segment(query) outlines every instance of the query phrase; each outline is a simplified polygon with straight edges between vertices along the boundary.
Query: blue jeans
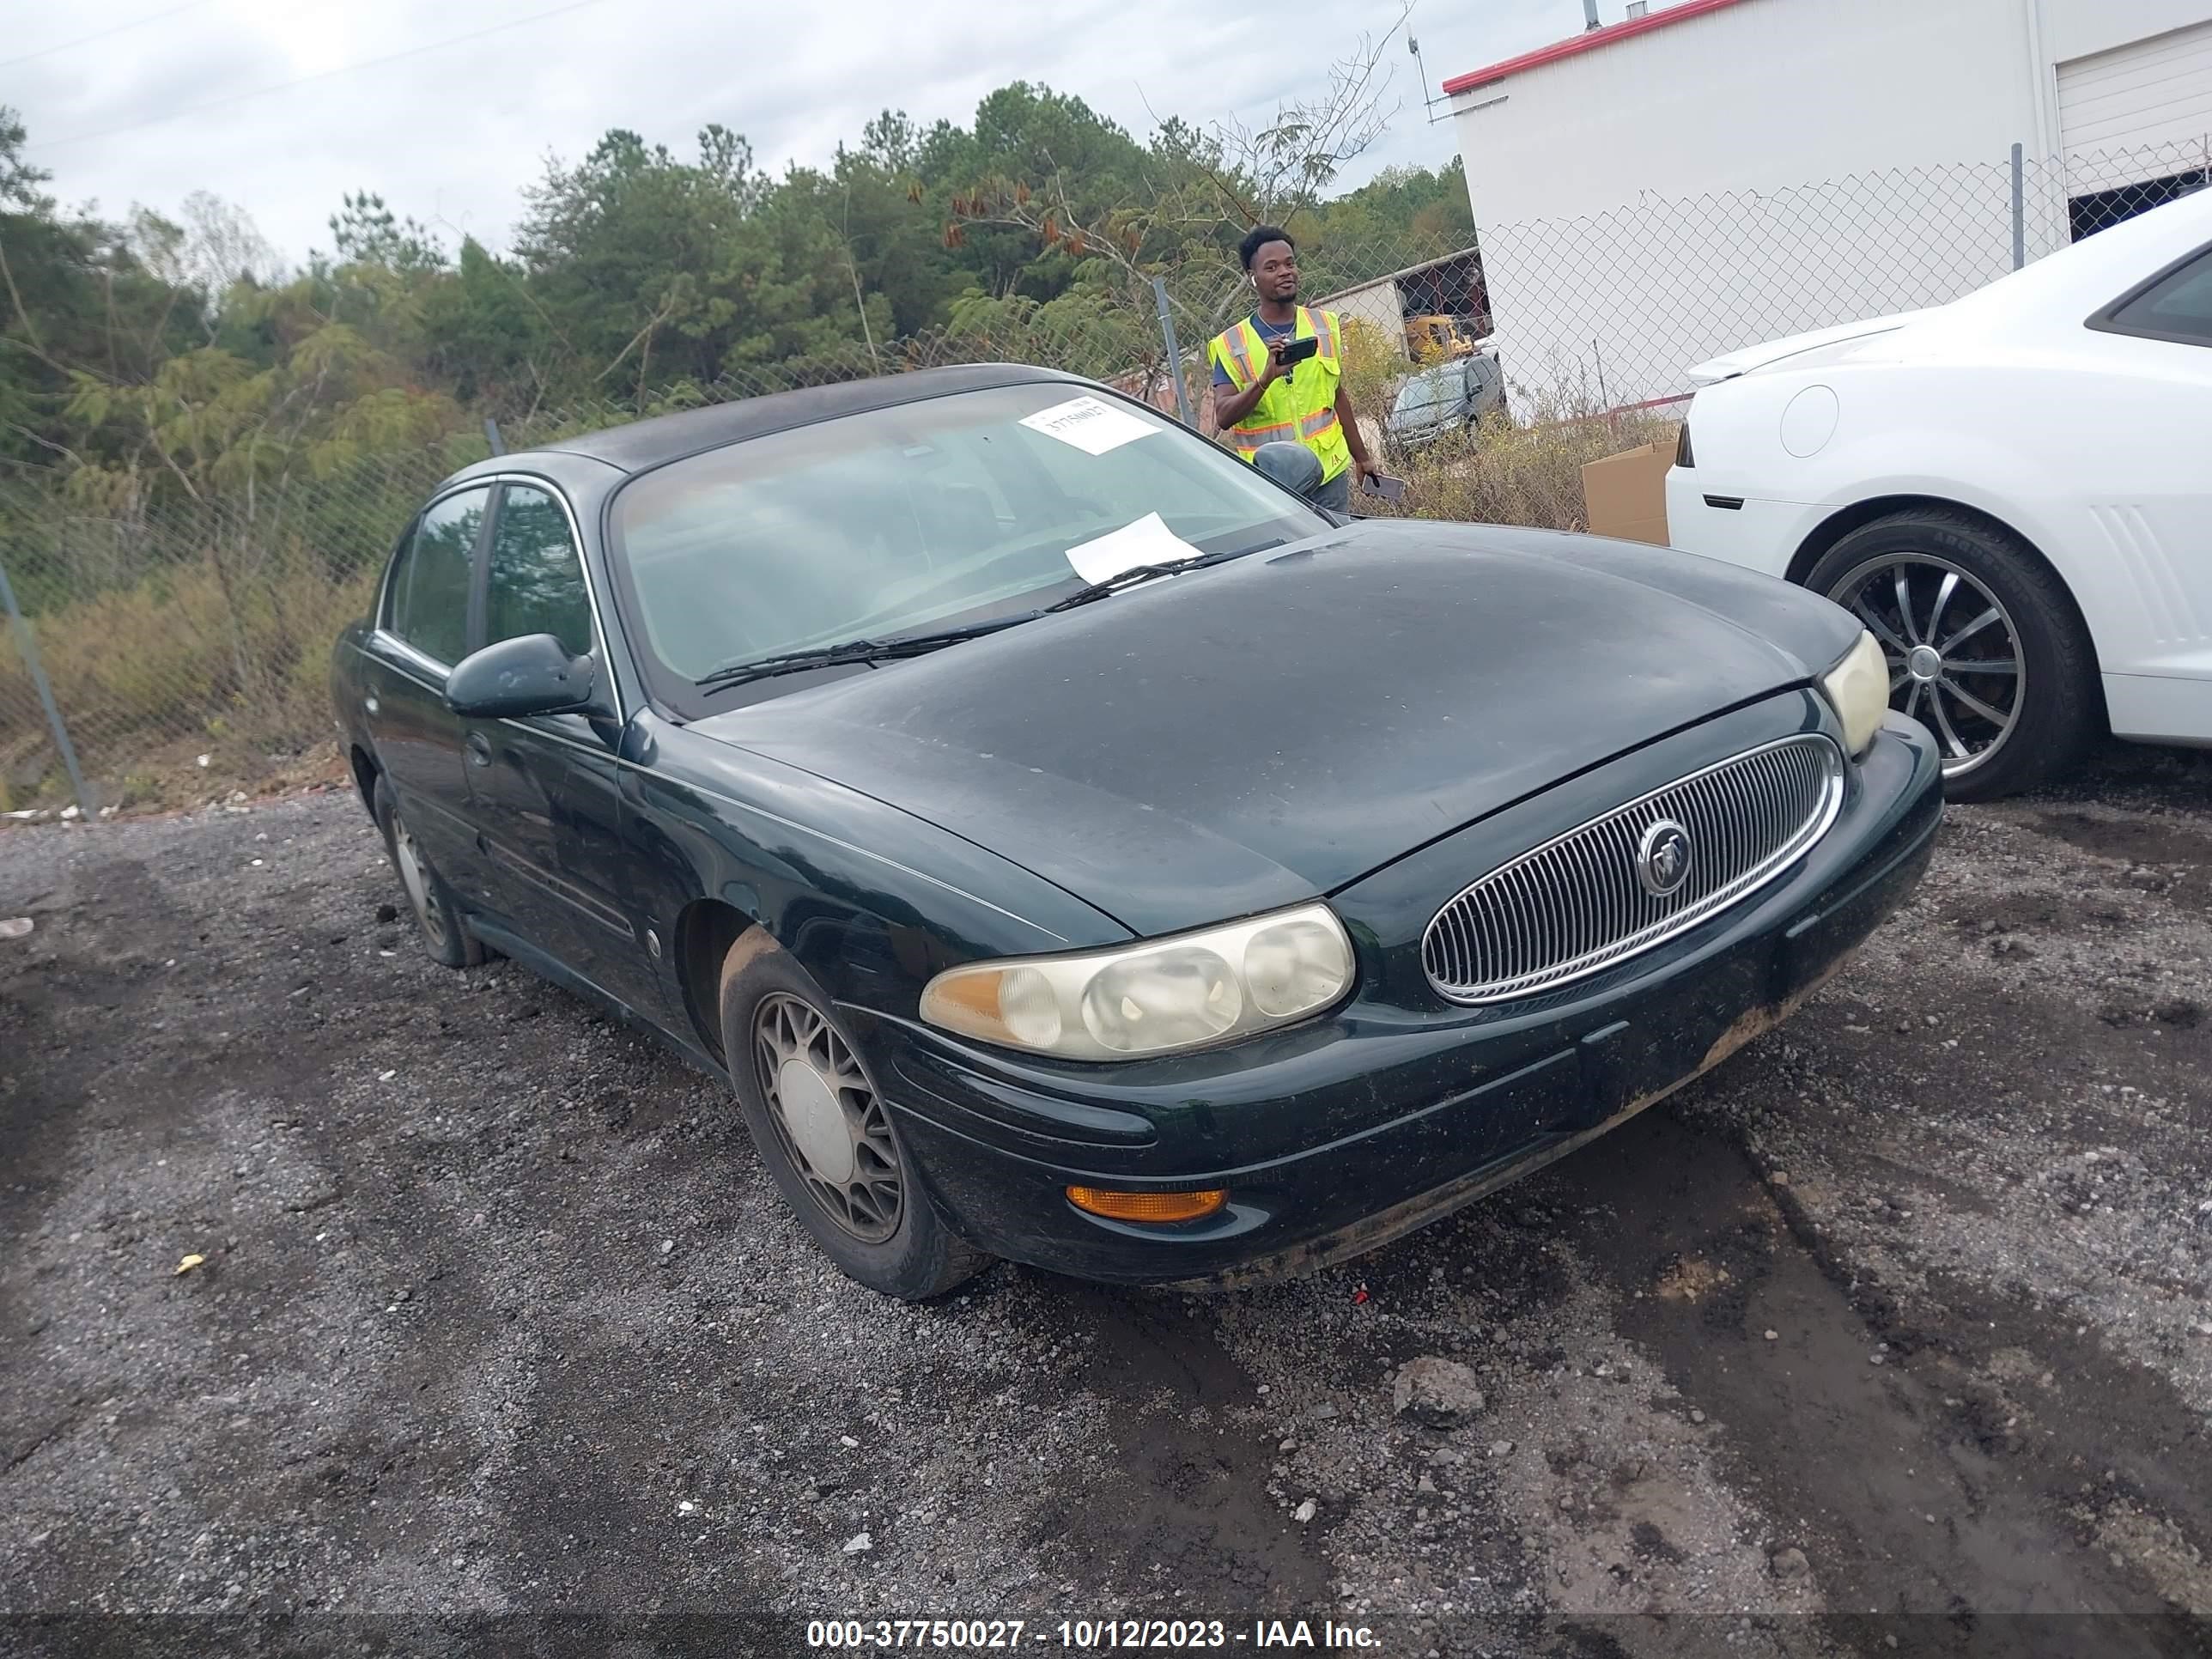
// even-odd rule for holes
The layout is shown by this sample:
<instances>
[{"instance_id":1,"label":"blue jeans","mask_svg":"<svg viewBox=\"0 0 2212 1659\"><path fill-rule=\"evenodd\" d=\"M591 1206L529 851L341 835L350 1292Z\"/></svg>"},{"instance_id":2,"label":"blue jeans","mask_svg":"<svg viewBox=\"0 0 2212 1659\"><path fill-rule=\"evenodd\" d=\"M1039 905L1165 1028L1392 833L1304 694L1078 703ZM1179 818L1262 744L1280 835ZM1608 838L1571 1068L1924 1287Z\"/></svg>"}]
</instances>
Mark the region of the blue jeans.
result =
<instances>
[{"instance_id":1,"label":"blue jeans","mask_svg":"<svg viewBox=\"0 0 2212 1659\"><path fill-rule=\"evenodd\" d=\"M1262 473L1319 506L1341 513L1349 513L1351 483L1355 468L1349 466L1335 478L1321 483L1322 460L1310 448L1296 441L1279 440L1258 447L1252 462Z\"/></svg>"}]
</instances>

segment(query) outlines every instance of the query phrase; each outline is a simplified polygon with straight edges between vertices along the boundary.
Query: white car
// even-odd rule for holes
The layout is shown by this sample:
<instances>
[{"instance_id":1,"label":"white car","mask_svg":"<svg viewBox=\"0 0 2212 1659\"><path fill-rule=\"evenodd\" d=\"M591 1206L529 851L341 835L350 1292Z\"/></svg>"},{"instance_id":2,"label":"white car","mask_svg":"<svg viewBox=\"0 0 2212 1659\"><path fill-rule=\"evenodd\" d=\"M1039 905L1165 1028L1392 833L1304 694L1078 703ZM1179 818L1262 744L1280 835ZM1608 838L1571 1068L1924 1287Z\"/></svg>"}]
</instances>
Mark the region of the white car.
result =
<instances>
[{"instance_id":1,"label":"white car","mask_svg":"<svg viewBox=\"0 0 2212 1659\"><path fill-rule=\"evenodd\" d=\"M1674 546L1804 583L1856 612L1889 655L1894 707L1929 726L1944 746L1948 793L1959 799L1986 799L2030 787L2053 774L2095 730L2142 741L2212 745L2212 191L2201 191L2090 237L1946 307L1824 330L1716 359L1691 371L1695 392L1667 483L1668 525Z\"/></svg>"}]
</instances>

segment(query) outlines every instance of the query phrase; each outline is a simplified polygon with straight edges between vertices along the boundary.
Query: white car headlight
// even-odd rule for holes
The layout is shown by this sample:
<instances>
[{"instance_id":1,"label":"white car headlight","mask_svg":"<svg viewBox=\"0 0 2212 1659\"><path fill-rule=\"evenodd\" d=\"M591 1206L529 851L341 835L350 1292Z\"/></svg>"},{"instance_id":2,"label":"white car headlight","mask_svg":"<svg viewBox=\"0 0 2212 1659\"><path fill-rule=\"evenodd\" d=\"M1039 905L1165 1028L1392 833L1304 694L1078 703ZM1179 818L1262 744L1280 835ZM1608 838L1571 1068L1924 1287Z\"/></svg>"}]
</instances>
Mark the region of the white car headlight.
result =
<instances>
[{"instance_id":1,"label":"white car headlight","mask_svg":"<svg viewBox=\"0 0 2212 1659\"><path fill-rule=\"evenodd\" d=\"M1863 757L1871 744L1889 706L1890 668L1881 646L1871 632L1863 630L1854 647L1822 679L1823 690L1843 723L1846 749L1854 759Z\"/></svg>"},{"instance_id":2,"label":"white car headlight","mask_svg":"<svg viewBox=\"0 0 2212 1659\"><path fill-rule=\"evenodd\" d=\"M1327 905L1317 903L1176 937L1076 954L972 963L950 969L932 979L921 997L921 1017L935 1026L993 1043L1080 1060L1121 1060L1186 1049L1257 1033L1311 1015L1340 999L1353 981L1353 951L1342 925Z\"/></svg>"}]
</instances>

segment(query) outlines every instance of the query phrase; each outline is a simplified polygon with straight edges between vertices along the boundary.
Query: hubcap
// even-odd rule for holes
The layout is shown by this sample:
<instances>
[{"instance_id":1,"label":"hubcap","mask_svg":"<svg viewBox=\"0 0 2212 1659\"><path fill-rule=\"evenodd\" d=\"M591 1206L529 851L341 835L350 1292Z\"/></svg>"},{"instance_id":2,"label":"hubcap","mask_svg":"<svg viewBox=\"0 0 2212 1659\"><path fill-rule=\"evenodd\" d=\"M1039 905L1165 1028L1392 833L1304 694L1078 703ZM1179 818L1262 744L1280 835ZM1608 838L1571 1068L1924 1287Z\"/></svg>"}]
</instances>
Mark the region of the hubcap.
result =
<instances>
[{"instance_id":1,"label":"hubcap","mask_svg":"<svg viewBox=\"0 0 2212 1659\"><path fill-rule=\"evenodd\" d=\"M1988 762L2017 727L2027 686L2025 665L2014 619L1993 592L1967 571L1935 554L1909 552L1880 556L1850 568L1830 590L1829 598L1853 611L1879 641L1890 665L1891 706L1934 728L1942 749L1944 774L1956 777Z\"/></svg>"},{"instance_id":2,"label":"hubcap","mask_svg":"<svg viewBox=\"0 0 2212 1659\"><path fill-rule=\"evenodd\" d=\"M398 872L422 930L434 945L443 946L447 935L445 915L428 873L428 866L403 818L394 814L392 825L394 847Z\"/></svg>"},{"instance_id":3,"label":"hubcap","mask_svg":"<svg viewBox=\"0 0 2212 1659\"><path fill-rule=\"evenodd\" d=\"M864 1242L880 1243L895 1234L902 1214L903 1169L883 1106L856 1055L817 1010L796 997L778 991L764 997L754 1018L757 1075L782 1150L822 1210L842 1229Z\"/></svg>"},{"instance_id":4,"label":"hubcap","mask_svg":"<svg viewBox=\"0 0 2212 1659\"><path fill-rule=\"evenodd\" d=\"M806 1164L825 1181L840 1186L851 1182L856 1165L852 1134L833 1085L807 1060L795 1058L784 1061L777 1070L777 1095L786 1127Z\"/></svg>"}]
</instances>

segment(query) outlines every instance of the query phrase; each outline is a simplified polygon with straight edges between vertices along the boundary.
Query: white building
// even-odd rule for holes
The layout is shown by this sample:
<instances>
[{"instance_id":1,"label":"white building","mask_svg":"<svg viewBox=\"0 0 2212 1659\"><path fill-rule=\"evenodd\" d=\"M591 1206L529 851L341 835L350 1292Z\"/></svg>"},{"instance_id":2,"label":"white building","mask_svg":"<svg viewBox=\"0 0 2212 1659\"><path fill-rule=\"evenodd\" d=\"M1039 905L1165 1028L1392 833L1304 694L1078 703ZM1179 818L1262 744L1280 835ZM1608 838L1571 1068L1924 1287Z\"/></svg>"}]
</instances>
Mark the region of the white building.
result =
<instances>
[{"instance_id":1,"label":"white building","mask_svg":"<svg viewBox=\"0 0 2212 1659\"><path fill-rule=\"evenodd\" d=\"M1618 404L1678 393L1687 365L1760 339L1948 301L2115 218L2212 180L2212 0L1683 0L1445 82L1464 160L1493 320L1510 383ZM2023 148L2017 216L2012 147Z\"/></svg>"}]
</instances>

